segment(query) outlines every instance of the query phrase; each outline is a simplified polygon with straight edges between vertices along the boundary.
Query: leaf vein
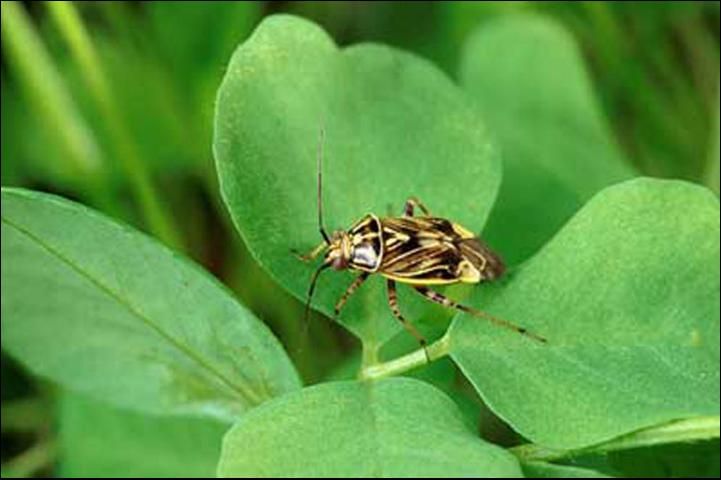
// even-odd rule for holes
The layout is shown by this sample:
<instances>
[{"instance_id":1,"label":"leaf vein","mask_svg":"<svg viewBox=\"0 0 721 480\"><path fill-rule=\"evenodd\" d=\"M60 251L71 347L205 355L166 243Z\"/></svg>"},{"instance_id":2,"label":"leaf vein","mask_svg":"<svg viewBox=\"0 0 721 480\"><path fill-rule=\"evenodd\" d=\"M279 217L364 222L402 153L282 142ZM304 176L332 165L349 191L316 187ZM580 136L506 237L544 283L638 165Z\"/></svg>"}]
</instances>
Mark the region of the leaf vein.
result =
<instances>
[{"instance_id":1,"label":"leaf vein","mask_svg":"<svg viewBox=\"0 0 721 480\"><path fill-rule=\"evenodd\" d=\"M255 393L248 389L234 383L209 363L202 357L196 354L191 348L169 334L149 318L139 311L130 303L126 301L113 290L60 252L31 232L13 222L6 217L2 217L2 222L24 235L39 246L64 263L78 274L85 278L98 288L109 296L149 328L154 331L174 347L216 378L223 384L245 401L251 404L258 404L262 401Z\"/></svg>"}]
</instances>

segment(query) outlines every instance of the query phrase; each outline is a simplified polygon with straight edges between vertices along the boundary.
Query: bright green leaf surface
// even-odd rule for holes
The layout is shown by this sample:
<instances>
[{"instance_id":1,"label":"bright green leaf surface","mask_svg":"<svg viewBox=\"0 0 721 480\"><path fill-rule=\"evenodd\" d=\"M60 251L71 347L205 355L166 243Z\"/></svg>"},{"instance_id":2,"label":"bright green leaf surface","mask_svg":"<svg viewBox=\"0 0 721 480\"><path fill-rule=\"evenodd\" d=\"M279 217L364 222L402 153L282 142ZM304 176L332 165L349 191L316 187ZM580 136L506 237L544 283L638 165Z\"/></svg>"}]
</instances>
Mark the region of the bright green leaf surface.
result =
<instances>
[{"instance_id":1,"label":"bright green leaf surface","mask_svg":"<svg viewBox=\"0 0 721 480\"><path fill-rule=\"evenodd\" d=\"M61 398L59 422L59 476L66 477L214 477L220 452L222 437L230 426L207 420L187 418L156 417L114 408L76 395L66 393Z\"/></svg>"},{"instance_id":2,"label":"bright green leaf surface","mask_svg":"<svg viewBox=\"0 0 721 480\"><path fill-rule=\"evenodd\" d=\"M469 301L503 318L517 322L550 339L544 346L466 315L455 319L451 332L451 354L494 411L529 439L546 447L576 448L603 441L640 428L698 415L719 415L719 202L708 190L683 182L639 179L608 188L591 200L540 253L517 271L504 286L479 288Z\"/></svg>"},{"instance_id":3,"label":"bright green leaf surface","mask_svg":"<svg viewBox=\"0 0 721 480\"><path fill-rule=\"evenodd\" d=\"M321 241L316 222L316 159L320 128L325 127L324 200L327 229L347 228L367 212L400 214L405 200L412 195L419 196L434 213L457 220L473 231L480 231L494 201L500 179L500 163L478 114L461 91L429 63L412 55L380 45L359 45L340 50L320 28L305 20L289 16L268 17L247 42L234 53L217 99L214 148L224 198L238 229L255 257L282 286L304 300L313 266L303 264L290 253L290 248L309 250ZM340 320L368 344L380 345L401 328L388 309L382 280L373 277L349 302ZM320 278L315 306L327 314L353 277L348 273L329 272Z\"/></svg>"},{"instance_id":4,"label":"bright green leaf surface","mask_svg":"<svg viewBox=\"0 0 721 480\"><path fill-rule=\"evenodd\" d=\"M396 476L411 477L448 476L503 477L520 476L520 467L511 454L478 438L466 425L454 402L432 386L416 380L395 378L372 382L342 382L326 383L281 397L254 410L242 418L225 437L219 467L220 476L244 476L345 477Z\"/></svg>"},{"instance_id":5,"label":"bright green leaf surface","mask_svg":"<svg viewBox=\"0 0 721 480\"><path fill-rule=\"evenodd\" d=\"M273 396L299 387L298 376L274 336L219 284L194 265L145 236L77 204L50 195L15 189L2 189L2 347L35 372L70 388L121 406L157 413L208 413L228 418Z\"/></svg>"},{"instance_id":6,"label":"bright green leaf surface","mask_svg":"<svg viewBox=\"0 0 721 480\"><path fill-rule=\"evenodd\" d=\"M529 257L542 246L585 201L602 188L632 175L614 144L597 104L581 55L571 35L560 26L543 17L530 15L503 18L487 23L470 36L465 46L461 66L461 83L477 102L487 122L500 141L504 171L501 189L484 234L489 243L497 248L509 264L516 264Z\"/></svg>"}]
</instances>

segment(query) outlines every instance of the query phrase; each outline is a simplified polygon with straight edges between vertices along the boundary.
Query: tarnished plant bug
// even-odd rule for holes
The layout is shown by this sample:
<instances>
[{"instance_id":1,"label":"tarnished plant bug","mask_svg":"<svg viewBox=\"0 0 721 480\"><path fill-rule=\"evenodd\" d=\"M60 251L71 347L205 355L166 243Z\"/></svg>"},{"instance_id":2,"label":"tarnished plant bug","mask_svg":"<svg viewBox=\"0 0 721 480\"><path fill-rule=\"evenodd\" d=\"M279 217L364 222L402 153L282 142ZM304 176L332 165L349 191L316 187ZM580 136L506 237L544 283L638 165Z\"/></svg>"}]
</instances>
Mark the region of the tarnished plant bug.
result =
<instances>
[{"instance_id":1,"label":"tarnished plant bug","mask_svg":"<svg viewBox=\"0 0 721 480\"><path fill-rule=\"evenodd\" d=\"M408 284L428 300L490 321L497 325L514 331L544 344L546 339L512 323L471 307L456 302L428 287L458 283L478 283L495 280L505 272L505 266L500 257L471 232L459 224L444 218L432 216L427 208L415 197L409 197L401 217L380 217L374 214L367 214L346 230L338 230L328 236L323 223L322 182L323 130L320 131L317 170L317 196L318 228L324 241L306 255L296 255L307 263L325 251L324 261L312 274L306 305L305 316L306 321L318 276L329 267L338 270L350 269L360 273L336 303L334 313L336 318L349 298L371 274L379 274L386 278L388 301L393 314L425 350L427 342L421 333L401 313L397 303L396 282ZM414 216L416 208L422 212L422 216Z\"/></svg>"}]
</instances>

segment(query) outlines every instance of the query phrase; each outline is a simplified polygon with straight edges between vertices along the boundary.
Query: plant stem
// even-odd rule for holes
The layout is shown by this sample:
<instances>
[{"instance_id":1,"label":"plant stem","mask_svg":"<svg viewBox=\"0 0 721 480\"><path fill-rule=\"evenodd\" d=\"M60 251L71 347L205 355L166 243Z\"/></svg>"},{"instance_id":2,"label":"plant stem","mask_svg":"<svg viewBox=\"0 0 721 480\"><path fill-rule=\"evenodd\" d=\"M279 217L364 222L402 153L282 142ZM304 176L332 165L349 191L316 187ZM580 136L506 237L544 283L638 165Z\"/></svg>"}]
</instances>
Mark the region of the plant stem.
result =
<instances>
[{"instance_id":1,"label":"plant stem","mask_svg":"<svg viewBox=\"0 0 721 480\"><path fill-rule=\"evenodd\" d=\"M60 158L67 163L62 166L81 176L96 177L102 169L104 161L91 130L80 114L39 36L24 9L18 3L2 1L2 26L3 48L8 56L9 63L16 74L20 85L24 89L31 106L36 110L64 154Z\"/></svg>"},{"instance_id":2,"label":"plant stem","mask_svg":"<svg viewBox=\"0 0 721 480\"><path fill-rule=\"evenodd\" d=\"M367 365L364 363L359 375L360 380L373 380L383 378L389 376L400 374L427 363L426 351L422 348L408 354L387 362ZM450 343L450 338L447 333L439 340L428 346L426 350L431 361L441 358L449 353Z\"/></svg>"},{"instance_id":3,"label":"plant stem","mask_svg":"<svg viewBox=\"0 0 721 480\"><path fill-rule=\"evenodd\" d=\"M181 238L169 214L162 208L159 195L152 182L136 145L122 118L89 35L75 7L71 2L61 1L57 2L47 2L48 8L61 34L69 46L72 54L78 64L87 87L106 123L107 128L122 166L125 171L149 229L166 244L177 249L182 249Z\"/></svg>"},{"instance_id":4,"label":"plant stem","mask_svg":"<svg viewBox=\"0 0 721 480\"><path fill-rule=\"evenodd\" d=\"M378 347L375 343L363 342L362 348L361 367L361 371L367 368L378 365Z\"/></svg>"},{"instance_id":5,"label":"plant stem","mask_svg":"<svg viewBox=\"0 0 721 480\"><path fill-rule=\"evenodd\" d=\"M523 461L550 461L592 453L603 453L616 450L622 450L671 443L686 442L710 439L719 437L719 416L706 416L674 421L664 424L636 431L602 443L580 449L570 450L559 450L546 448L535 444L521 445L510 450Z\"/></svg>"},{"instance_id":6,"label":"plant stem","mask_svg":"<svg viewBox=\"0 0 721 480\"><path fill-rule=\"evenodd\" d=\"M45 440L37 443L17 456L2 464L2 477L6 478L10 477L15 478L21 478L33 476L43 469L50 467L55 457L56 446L52 440Z\"/></svg>"}]
</instances>

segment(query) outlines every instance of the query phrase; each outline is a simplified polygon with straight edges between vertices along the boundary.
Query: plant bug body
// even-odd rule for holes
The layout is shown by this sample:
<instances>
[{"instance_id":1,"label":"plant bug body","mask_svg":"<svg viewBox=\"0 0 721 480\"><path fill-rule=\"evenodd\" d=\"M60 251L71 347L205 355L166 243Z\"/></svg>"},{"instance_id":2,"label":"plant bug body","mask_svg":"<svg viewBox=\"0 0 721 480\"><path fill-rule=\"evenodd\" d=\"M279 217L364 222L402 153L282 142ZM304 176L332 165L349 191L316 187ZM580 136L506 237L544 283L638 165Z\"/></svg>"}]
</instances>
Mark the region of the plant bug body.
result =
<instances>
[{"instance_id":1,"label":"plant bug body","mask_svg":"<svg viewBox=\"0 0 721 480\"><path fill-rule=\"evenodd\" d=\"M337 302L334 311L336 318L350 297L372 273L386 277L388 302L393 314L425 350L426 340L410 321L401 314L397 301L396 283L406 283L430 301L465 312L473 316L489 320L495 324L515 331L539 342L547 342L544 338L529 332L524 328L454 301L429 287L458 283L477 283L494 280L502 275L505 269L502 260L471 232L459 224L444 218L432 216L427 208L414 196L407 200L401 217L381 217L368 213L347 230L339 230L328 235L323 224L322 205L322 159L323 131L321 130L318 158L317 187L318 226L323 242L306 255L298 255L301 260L309 262L324 252L324 260L312 276L307 298L305 315L306 323L316 283L320 273L329 268L337 270L351 269L360 273ZM415 216L415 209L421 210L422 216Z\"/></svg>"}]
</instances>

